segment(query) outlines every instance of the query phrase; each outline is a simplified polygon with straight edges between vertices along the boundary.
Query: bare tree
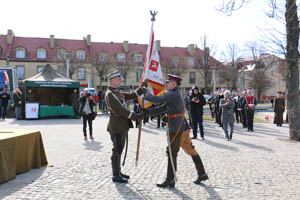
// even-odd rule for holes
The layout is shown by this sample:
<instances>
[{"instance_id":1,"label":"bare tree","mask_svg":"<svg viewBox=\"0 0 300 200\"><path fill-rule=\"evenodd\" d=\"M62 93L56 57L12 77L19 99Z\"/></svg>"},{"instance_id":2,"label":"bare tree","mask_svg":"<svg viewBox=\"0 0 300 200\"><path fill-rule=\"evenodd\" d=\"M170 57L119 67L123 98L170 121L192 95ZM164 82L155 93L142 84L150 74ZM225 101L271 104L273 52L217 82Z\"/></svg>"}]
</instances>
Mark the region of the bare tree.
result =
<instances>
[{"instance_id":1,"label":"bare tree","mask_svg":"<svg viewBox=\"0 0 300 200\"><path fill-rule=\"evenodd\" d=\"M166 74L172 74L180 76L186 73L188 69L187 59L185 57L181 57L174 56L170 57L167 58L163 59L162 58L161 64L162 62L162 69L165 73Z\"/></svg>"},{"instance_id":2,"label":"bare tree","mask_svg":"<svg viewBox=\"0 0 300 200\"><path fill-rule=\"evenodd\" d=\"M78 69L80 67L85 66L83 65L87 63L87 60L85 59L80 59L76 58L76 56L75 52L69 52L71 53L59 54L59 58L55 60L57 61L56 62L57 66L63 66L66 70L67 68L67 57L69 60L69 77L71 78Z\"/></svg>"},{"instance_id":3,"label":"bare tree","mask_svg":"<svg viewBox=\"0 0 300 200\"><path fill-rule=\"evenodd\" d=\"M195 55L196 63L196 68L204 80L204 84L205 92L206 94L210 94L212 89L212 71L211 67L219 64L213 57L215 53L215 49L214 45L208 46L207 42L207 38L205 34L204 36L201 40L201 49L205 50L203 51L197 48L196 47Z\"/></svg>"},{"instance_id":4,"label":"bare tree","mask_svg":"<svg viewBox=\"0 0 300 200\"><path fill-rule=\"evenodd\" d=\"M110 68L112 64L111 58L107 57L109 56L105 56L101 57L97 56L93 58L92 57L90 61L92 68L94 68L99 78L99 86L101 89L102 85L102 82L104 77L110 72Z\"/></svg>"},{"instance_id":5,"label":"bare tree","mask_svg":"<svg viewBox=\"0 0 300 200\"><path fill-rule=\"evenodd\" d=\"M133 57L128 54L127 53L124 59L118 59L118 58L116 55L112 61L113 65L113 66L121 72L124 79L124 87L126 90L126 82L129 74L133 69L134 65L135 65Z\"/></svg>"},{"instance_id":6,"label":"bare tree","mask_svg":"<svg viewBox=\"0 0 300 200\"><path fill-rule=\"evenodd\" d=\"M286 46L285 55L287 66L287 79L286 83L287 91L287 103L289 122L289 127L290 139L300 141L300 109L299 86L299 71L298 67L299 47L299 27L298 8L296 0L285 0L285 15L286 39ZM224 0L223 3L224 3L222 7L224 8L223 12L230 14L233 12L235 7L226 10L226 8L231 8L225 5L231 2L235 3L237 2L241 3L241 7L245 1L241 0ZM276 0L270 0L272 8L272 13L271 17L274 16L277 11L277 5Z\"/></svg>"},{"instance_id":7,"label":"bare tree","mask_svg":"<svg viewBox=\"0 0 300 200\"><path fill-rule=\"evenodd\" d=\"M258 102L262 101L261 100L261 97L262 93L265 89L270 87L271 86L271 82L268 76L267 77L265 73L262 73L263 69L259 69L257 70L253 70L255 71L251 72L249 76L250 76L251 81L249 82L249 86L254 89L255 89L257 97Z\"/></svg>"}]
</instances>

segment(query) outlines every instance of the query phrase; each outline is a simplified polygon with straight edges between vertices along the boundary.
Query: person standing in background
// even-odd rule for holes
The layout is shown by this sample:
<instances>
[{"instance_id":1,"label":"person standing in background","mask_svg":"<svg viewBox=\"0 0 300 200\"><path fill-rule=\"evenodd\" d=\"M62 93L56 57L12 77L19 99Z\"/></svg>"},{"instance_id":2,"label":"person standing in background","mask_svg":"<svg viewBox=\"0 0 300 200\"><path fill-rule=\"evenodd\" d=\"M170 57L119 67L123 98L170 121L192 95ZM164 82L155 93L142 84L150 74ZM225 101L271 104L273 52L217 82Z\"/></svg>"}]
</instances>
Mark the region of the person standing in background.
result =
<instances>
[{"instance_id":1,"label":"person standing in background","mask_svg":"<svg viewBox=\"0 0 300 200\"><path fill-rule=\"evenodd\" d=\"M203 118L203 107L206 103L204 96L199 92L199 88L196 86L195 85L192 89L192 94L190 97L190 103L191 107L190 110L192 119L193 129L193 138L191 139L196 139L197 137L197 132L198 126L199 124L200 134L203 141L204 139Z\"/></svg>"},{"instance_id":2,"label":"person standing in background","mask_svg":"<svg viewBox=\"0 0 300 200\"><path fill-rule=\"evenodd\" d=\"M102 95L103 93L101 89L98 91L99 105L99 112L101 112L103 108L103 102Z\"/></svg>"},{"instance_id":3,"label":"person standing in background","mask_svg":"<svg viewBox=\"0 0 300 200\"><path fill-rule=\"evenodd\" d=\"M277 126L282 126L283 122L283 114L285 110L285 100L282 95L282 92L280 91L276 92L278 93L278 97L275 98L274 105L274 111L275 115L274 120L274 124L277 124Z\"/></svg>"},{"instance_id":4,"label":"person standing in background","mask_svg":"<svg viewBox=\"0 0 300 200\"><path fill-rule=\"evenodd\" d=\"M247 126L248 130L246 131L254 131L253 129L254 117L255 107L257 104L255 96L252 95L252 89L249 88L247 91L248 93L244 100L246 111L247 122Z\"/></svg>"},{"instance_id":5,"label":"person standing in background","mask_svg":"<svg viewBox=\"0 0 300 200\"><path fill-rule=\"evenodd\" d=\"M26 101L29 102L34 102L35 100L35 96L31 89L28 89L26 96Z\"/></svg>"},{"instance_id":6,"label":"person standing in background","mask_svg":"<svg viewBox=\"0 0 300 200\"><path fill-rule=\"evenodd\" d=\"M79 115L79 110L78 112L79 108L79 101L78 103L79 96L77 90L78 89L74 89L72 95L71 93L70 98L71 106L73 107L75 115L75 117L78 117Z\"/></svg>"},{"instance_id":7,"label":"person standing in background","mask_svg":"<svg viewBox=\"0 0 300 200\"><path fill-rule=\"evenodd\" d=\"M224 98L220 100L220 107L222 110L221 120L224 132L225 132L225 135L228 141L232 139L232 136L234 128L234 113L233 109L235 105L235 101L231 98L230 97L230 91L228 90L227 89L224 93ZM230 127L230 135L228 135L228 124Z\"/></svg>"},{"instance_id":8,"label":"person standing in background","mask_svg":"<svg viewBox=\"0 0 300 200\"><path fill-rule=\"evenodd\" d=\"M21 109L22 101L22 93L19 88L16 88L13 94L14 105L15 111L15 115L17 120L20 120L22 117Z\"/></svg>"},{"instance_id":9,"label":"person standing in background","mask_svg":"<svg viewBox=\"0 0 300 200\"><path fill-rule=\"evenodd\" d=\"M99 97L97 93L95 92L93 96L93 99L96 105L94 107L94 112L97 113L98 106L99 102Z\"/></svg>"},{"instance_id":10,"label":"person standing in background","mask_svg":"<svg viewBox=\"0 0 300 200\"><path fill-rule=\"evenodd\" d=\"M1 120L5 120L6 114L8 103L10 99L10 95L7 93L7 89L5 87L2 91L2 92L0 96L1 103L0 108L0 117L3 119Z\"/></svg>"}]
</instances>

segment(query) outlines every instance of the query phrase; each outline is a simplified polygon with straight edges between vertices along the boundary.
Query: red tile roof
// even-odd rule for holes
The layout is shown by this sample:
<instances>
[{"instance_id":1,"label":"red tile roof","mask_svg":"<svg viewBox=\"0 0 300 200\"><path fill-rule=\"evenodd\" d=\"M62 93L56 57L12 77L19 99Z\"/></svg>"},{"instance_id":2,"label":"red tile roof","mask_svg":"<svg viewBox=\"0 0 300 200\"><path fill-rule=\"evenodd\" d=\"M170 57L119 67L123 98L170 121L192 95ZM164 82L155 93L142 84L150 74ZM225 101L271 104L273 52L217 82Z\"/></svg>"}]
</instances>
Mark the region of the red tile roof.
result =
<instances>
[{"instance_id":1,"label":"red tile roof","mask_svg":"<svg viewBox=\"0 0 300 200\"><path fill-rule=\"evenodd\" d=\"M47 58L43 60L47 61L52 62L56 60L56 53L58 49L62 48L69 52L74 52L79 49L82 49L86 51L86 57L94 57L100 52L107 52L110 57L115 56L116 54L124 51L123 43L116 43L92 42L90 47L88 47L85 40L54 39L55 41L55 47L50 49L50 38L19 37L14 36L13 43L10 49L6 42L7 35L0 35L0 45L3 50L0 55L0 59L5 59L8 54L12 60L20 60L20 59L15 58L15 49L18 47L24 47L26 50L26 58L21 59L21 60L36 61L41 60L36 58L36 48L45 48L47 52ZM167 58L171 56L177 56L188 57L189 55L187 47L160 47L160 53L161 59ZM137 53L141 53L145 56L147 49L148 44L134 44L128 43L129 54ZM203 55L203 50L198 49L194 51L198 51L198 54ZM220 62L213 58L214 64L216 65L220 64Z\"/></svg>"}]
</instances>

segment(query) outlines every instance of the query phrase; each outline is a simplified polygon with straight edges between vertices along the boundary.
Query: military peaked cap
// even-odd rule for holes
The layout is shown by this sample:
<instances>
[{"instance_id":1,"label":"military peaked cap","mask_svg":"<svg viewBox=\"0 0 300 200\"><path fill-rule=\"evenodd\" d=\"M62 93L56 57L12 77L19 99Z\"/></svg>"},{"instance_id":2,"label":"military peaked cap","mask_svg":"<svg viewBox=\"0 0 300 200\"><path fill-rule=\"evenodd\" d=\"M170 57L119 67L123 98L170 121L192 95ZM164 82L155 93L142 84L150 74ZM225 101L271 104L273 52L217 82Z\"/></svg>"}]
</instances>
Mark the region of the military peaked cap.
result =
<instances>
[{"instance_id":1,"label":"military peaked cap","mask_svg":"<svg viewBox=\"0 0 300 200\"><path fill-rule=\"evenodd\" d=\"M174 80L178 82L179 83L181 83L182 79L182 78L176 75L168 74L168 80Z\"/></svg>"},{"instance_id":2,"label":"military peaked cap","mask_svg":"<svg viewBox=\"0 0 300 200\"><path fill-rule=\"evenodd\" d=\"M107 75L108 80L109 79L116 78L121 78L122 79L121 73L117 70Z\"/></svg>"}]
</instances>

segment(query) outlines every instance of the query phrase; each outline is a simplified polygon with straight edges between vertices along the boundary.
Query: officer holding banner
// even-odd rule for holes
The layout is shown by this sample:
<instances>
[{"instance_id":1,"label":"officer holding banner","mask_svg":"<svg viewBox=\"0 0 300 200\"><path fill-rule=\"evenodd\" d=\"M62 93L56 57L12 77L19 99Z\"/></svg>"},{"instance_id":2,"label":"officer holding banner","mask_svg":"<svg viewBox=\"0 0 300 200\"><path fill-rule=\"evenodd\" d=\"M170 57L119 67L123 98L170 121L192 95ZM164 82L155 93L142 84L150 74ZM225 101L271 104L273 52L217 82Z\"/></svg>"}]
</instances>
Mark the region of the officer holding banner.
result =
<instances>
[{"instance_id":1,"label":"officer holding banner","mask_svg":"<svg viewBox=\"0 0 300 200\"><path fill-rule=\"evenodd\" d=\"M158 115L167 112L168 114L169 135L171 151L167 148L168 159L167 174L166 180L162 183L156 185L159 187L175 187L175 174L177 167L177 154L180 148L183 148L185 152L191 156L195 165L196 169L198 173L198 177L196 181L194 181L195 184L199 184L203 181L209 179L206 173L201 159L199 155L196 150L195 150L190 138L190 127L187 121L184 116L184 101L180 91L178 88L180 85L182 80L179 76L169 74L166 86L167 91L164 95L160 96L155 96L143 90L143 93L145 93L145 99L153 103L158 103L163 105L152 108L143 109L143 113L151 115Z\"/></svg>"}]
</instances>

